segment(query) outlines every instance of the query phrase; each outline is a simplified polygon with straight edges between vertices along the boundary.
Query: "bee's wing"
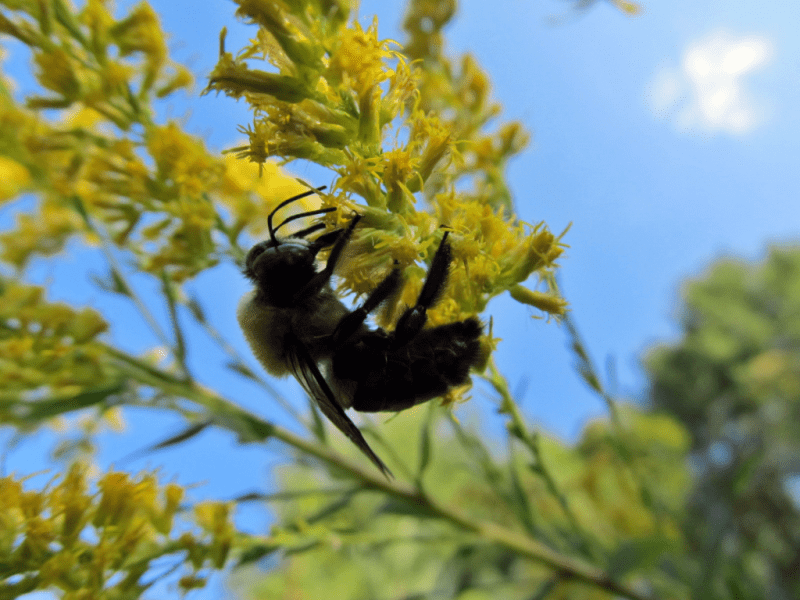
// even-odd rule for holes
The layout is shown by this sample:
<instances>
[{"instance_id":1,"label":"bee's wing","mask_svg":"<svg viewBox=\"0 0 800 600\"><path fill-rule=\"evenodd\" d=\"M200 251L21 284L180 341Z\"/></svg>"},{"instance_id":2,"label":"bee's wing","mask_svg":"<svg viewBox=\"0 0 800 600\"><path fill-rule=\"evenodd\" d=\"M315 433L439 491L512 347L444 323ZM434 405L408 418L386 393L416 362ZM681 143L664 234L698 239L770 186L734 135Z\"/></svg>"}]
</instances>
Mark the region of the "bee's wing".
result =
<instances>
[{"instance_id":1,"label":"bee's wing","mask_svg":"<svg viewBox=\"0 0 800 600\"><path fill-rule=\"evenodd\" d=\"M292 334L286 345L288 362L293 373L304 389L313 399L327 418L359 448L386 476L391 477L391 472L370 447L359 430L349 418L335 398L333 393L307 349L299 339Z\"/></svg>"}]
</instances>

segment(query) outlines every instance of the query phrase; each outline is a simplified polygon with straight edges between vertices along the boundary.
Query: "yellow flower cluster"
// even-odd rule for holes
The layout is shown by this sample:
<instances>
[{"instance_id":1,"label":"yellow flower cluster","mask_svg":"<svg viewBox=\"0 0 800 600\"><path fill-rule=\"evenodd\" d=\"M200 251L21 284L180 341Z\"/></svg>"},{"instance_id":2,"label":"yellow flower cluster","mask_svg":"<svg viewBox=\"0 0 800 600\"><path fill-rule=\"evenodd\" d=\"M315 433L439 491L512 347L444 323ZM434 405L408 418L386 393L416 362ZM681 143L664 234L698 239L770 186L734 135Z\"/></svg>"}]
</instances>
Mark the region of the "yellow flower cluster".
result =
<instances>
[{"instance_id":1,"label":"yellow flower cluster","mask_svg":"<svg viewBox=\"0 0 800 600\"><path fill-rule=\"evenodd\" d=\"M4 423L35 421L34 416L48 404L41 401L44 393L57 398L65 398L95 387L101 382L114 381L114 371L102 346L94 339L108 327L98 312L90 309L76 310L64 304L45 302L43 288L21 284L12 280L0 279L0 320L4 325L0 332L0 419Z\"/></svg>"},{"instance_id":2,"label":"yellow flower cluster","mask_svg":"<svg viewBox=\"0 0 800 600\"><path fill-rule=\"evenodd\" d=\"M488 82L473 60L466 60L459 74L438 54L437 29L446 22L430 3L417 3L407 22L420 68L392 41L379 39L376 21L366 30L350 19L346 3L286 3L275 0L238 0L237 15L259 26L258 34L236 57L225 50L223 30L219 63L210 76L207 91L220 91L249 102L255 119L244 131L249 137L249 145L233 149L239 155L262 165L270 156L286 160L305 159L331 168L337 176L329 194L322 195L323 205L341 208L326 218L331 226L341 226L357 212L363 217L349 248L347 261L339 268L340 291L367 294L395 264L405 270L406 283L396 305L387 307L380 320L390 324L404 304L413 304L426 272L414 263L431 260L442 238L444 228L448 228L456 262L443 300L429 313L432 323L450 322L483 311L489 298L509 290L514 298L559 316L567 307L554 291L535 292L519 286L536 272L545 283L564 247L545 225L525 226L514 217L503 173L508 158L523 147L528 138L518 124L508 124L493 135L480 132L487 120L500 110L488 101ZM473 192L457 192L469 179L473 185ZM267 64L266 71L251 66L256 60Z\"/></svg>"},{"instance_id":3,"label":"yellow flower cluster","mask_svg":"<svg viewBox=\"0 0 800 600\"><path fill-rule=\"evenodd\" d=\"M21 268L35 255L51 255L59 252L70 237L81 236L86 244L106 240L132 251L139 268L156 274L167 272L175 282L185 279L218 262L213 231L222 229L236 246L236 236L252 215L241 210L265 203L255 176L246 188L233 184L238 166L230 173L226 162L208 153L201 140L186 134L175 123L159 124L152 121L152 102L192 83L188 70L168 60L165 38L155 13L146 3L135 6L127 16L115 20L112 3L90 0L78 11L59 0L17 3L0 17L0 35L10 35L24 42L31 50L40 90L27 90L23 108L9 91L12 86L0 77L0 203L11 201L26 193L36 194L37 206L19 214L15 229L0 234L0 260ZM222 195L232 222L229 230L214 201Z\"/></svg>"},{"instance_id":4,"label":"yellow flower cluster","mask_svg":"<svg viewBox=\"0 0 800 600\"><path fill-rule=\"evenodd\" d=\"M230 506L220 503L202 503L195 506L195 521L200 529L176 535L175 517L184 498L184 490L176 484L161 486L153 475L145 474L135 479L124 473L110 472L100 477L93 492L86 467L75 465L40 491L25 491L24 482L12 477L0 478L0 559L4 567L4 595L14 598L33 590L58 589L64 599L139 597L153 581L146 583L141 580L154 561L173 556L178 564L188 555L185 568L191 572L179 582L186 590L203 585L203 570L222 568L232 543L234 530L230 518Z\"/></svg>"}]
</instances>

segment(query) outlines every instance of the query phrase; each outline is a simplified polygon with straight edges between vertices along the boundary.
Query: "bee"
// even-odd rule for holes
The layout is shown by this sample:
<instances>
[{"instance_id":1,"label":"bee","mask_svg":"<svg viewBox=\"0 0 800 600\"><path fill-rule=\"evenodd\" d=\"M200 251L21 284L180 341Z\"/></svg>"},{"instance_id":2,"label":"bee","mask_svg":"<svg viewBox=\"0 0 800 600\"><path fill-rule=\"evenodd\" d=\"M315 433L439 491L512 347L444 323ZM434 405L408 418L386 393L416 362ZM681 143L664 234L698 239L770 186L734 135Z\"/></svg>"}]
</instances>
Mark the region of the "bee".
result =
<instances>
[{"instance_id":1,"label":"bee","mask_svg":"<svg viewBox=\"0 0 800 600\"><path fill-rule=\"evenodd\" d=\"M369 315L398 292L403 282L401 270L395 266L357 308L350 310L336 295L331 286L331 280L361 216L356 214L345 227L323 233L312 240L308 236L326 227L320 222L286 237L278 237L279 230L292 220L326 213L337 209L327 208L295 214L273 228L273 218L278 210L319 190L310 190L283 201L268 216L269 238L255 245L247 254L243 273L255 286L240 301L237 318L253 353L269 374L276 376L293 375L332 423L343 433L388 477L391 473L344 411L348 408L363 412L400 411L443 395L452 387L464 385L470 381L470 370L484 363L487 356L480 341L484 325L475 317L452 323L425 328L428 310L439 300L446 286L452 255L447 232L442 237L415 305L404 310L392 331L370 327L366 322ZM318 264L317 255L321 250L331 247L325 266Z\"/></svg>"}]
</instances>

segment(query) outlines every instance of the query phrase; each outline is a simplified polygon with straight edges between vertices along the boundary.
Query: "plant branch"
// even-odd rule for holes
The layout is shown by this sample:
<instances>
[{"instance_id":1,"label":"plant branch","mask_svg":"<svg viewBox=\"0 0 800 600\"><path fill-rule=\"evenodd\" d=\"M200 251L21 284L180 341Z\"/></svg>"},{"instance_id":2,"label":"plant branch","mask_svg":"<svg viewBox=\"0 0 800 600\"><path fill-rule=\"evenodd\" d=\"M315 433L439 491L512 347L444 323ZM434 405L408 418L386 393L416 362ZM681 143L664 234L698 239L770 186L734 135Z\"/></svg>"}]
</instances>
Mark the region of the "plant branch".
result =
<instances>
[{"instance_id":1,"label":"plant branch","mask_svg":"<svg viewBox=\"0 0 800 600\"><path fill-rule=\"evenodd\" d=\"M419 510L474 534L484 541L498 544L522 556L550 567L565 577L591 584L630 600L651 600L647 596L613 579L601 569L580 560L555 551L535 539L495 523L476 519L458 508L439 501L419 487L388 479L371 467L360 461L348 458L320 443L306 439L259 417L207 389L182 380L110 347L109 352L139 373L137 378L143 383L160 387L165 392L198 403L210 412L213 423L237 434L241 442L261 442L274 438L337 469L345 472L361 482L365 488L378 491L407 503Z\"/></svg>"}]
</instances>

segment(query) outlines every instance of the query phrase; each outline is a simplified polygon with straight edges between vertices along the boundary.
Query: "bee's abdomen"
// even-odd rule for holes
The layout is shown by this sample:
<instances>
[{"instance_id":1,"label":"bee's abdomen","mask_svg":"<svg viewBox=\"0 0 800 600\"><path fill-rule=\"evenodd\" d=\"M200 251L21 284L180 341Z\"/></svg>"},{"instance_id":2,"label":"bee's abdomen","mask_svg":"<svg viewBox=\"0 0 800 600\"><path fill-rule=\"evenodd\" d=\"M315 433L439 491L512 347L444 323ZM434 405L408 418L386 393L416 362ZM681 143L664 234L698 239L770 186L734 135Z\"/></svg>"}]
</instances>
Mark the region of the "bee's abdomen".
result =
<instances>
[{"instance_id":1,"label":"bee's abdomen","mask_svg":"<svg viewBox=\"0 0 800 600\"><path fill-rule=\"evenodd\" d=\"M395 349L392 336L381 331L370 331L358 337L335 354L333 358L333 373L335 377L355 383L352 404L353 408L361 412L399 411L443 395L451 388L468 383L470 370L484 362L486 357L480 339L482 327L477 318L471 318L466 320L423 330L404 346Z\"/></svg>"}]
</instances>

